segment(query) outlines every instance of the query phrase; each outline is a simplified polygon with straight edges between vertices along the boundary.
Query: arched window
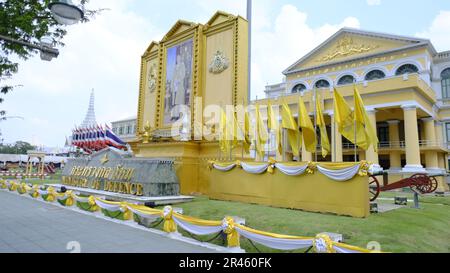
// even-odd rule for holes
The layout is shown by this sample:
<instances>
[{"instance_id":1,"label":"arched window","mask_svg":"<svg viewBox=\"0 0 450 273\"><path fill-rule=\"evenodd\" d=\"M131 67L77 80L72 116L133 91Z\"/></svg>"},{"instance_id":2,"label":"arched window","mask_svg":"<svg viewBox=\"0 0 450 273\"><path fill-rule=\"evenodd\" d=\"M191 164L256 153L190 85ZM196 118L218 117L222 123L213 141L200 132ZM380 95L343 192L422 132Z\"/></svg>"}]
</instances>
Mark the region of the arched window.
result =
<instances>
[{"instance_id":1,"label":"arched window","mask_svg":"<svg viewBox=\"0 0 450 273\"><path fill-rule=\"evenodd\" d=\"M441 82L443 98L450 98L450 68L446 68L441 74Z\"/></svg>"},{"instance_id":2,"label":"arched window","mask_svg":"<svg viewBox=\"0 0 450 273\"><path fill-rule=\"evenodd\" d=\"M396 76L398 76L406 74L418 73L419 69L418 70L417 66L410 64L405 64L398 68L396 72Z\"/></svg>"},{"instance_id":3,"label":"arched window","mask_svg":"<svg viewBox=\"0 0 450 273\"><path fill-rule=\"evenodd\" d=\"M320 80L316 82L315 87L318 88L328 88L330 87L330 83L326 80Z\"/></svg>"},{"instance_id":4,"label":"arched window","mask_svg":"<svg viewBox=\"0 0 450 273\"><path fill-rule=\"evenodd\" d=\"M373 70L366 74L365 80L369 81L381 79L385 78L386 76L384 72L380 70Z\"/></svg>"},{"instance_id":5,"label":"arched window","mask_svg":"<svg viewBox=\"0 0 450 273\"><path fill-rule=\"evenodd\" d=\"M306 86L303 84L298 84L292 89L292 93L299 93L305 90L306 90Z\"/></svg>"},{"instance_id":6,"label":"arched window","mask_svg":"<svg viewBox=\"0 0 450 273\"><path fill-rule=\"evenodd\" d=\"M351 75L346 75L342 77L341 77L338 82L338 85L342 85L351 84L355 82L355 78Z\"/></svg>"}]
</instances>

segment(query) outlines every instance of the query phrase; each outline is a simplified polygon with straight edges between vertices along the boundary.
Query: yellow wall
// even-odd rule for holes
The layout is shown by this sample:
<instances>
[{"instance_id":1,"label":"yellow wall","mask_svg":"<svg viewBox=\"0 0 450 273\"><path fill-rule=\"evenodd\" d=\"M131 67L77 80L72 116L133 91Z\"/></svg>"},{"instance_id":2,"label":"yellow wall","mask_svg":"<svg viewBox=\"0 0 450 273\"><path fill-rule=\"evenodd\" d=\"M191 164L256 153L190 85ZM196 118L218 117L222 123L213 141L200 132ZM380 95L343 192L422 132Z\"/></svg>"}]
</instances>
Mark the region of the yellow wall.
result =
<instances>
[{"instance_id":1,"label":"yellow wall","mask_svg":"<svg viewBox=\"0 0 450 273\"><path fill-rule=\"evenodd\" d=\"M277 207L305 210L314 212L331 213L363 218L369 216L369 205L368 178L356 176L354 179L346 182L336 182L317 172L312 175L296 176L298 177L287 176L276 170L274 174L265 174L259 175L249 174L240 169L235 169L229 172L223 172L216 170L210 171L211 179L208 196L214 199L234 201L267 205Z\"/></svg>"}]
</instances>

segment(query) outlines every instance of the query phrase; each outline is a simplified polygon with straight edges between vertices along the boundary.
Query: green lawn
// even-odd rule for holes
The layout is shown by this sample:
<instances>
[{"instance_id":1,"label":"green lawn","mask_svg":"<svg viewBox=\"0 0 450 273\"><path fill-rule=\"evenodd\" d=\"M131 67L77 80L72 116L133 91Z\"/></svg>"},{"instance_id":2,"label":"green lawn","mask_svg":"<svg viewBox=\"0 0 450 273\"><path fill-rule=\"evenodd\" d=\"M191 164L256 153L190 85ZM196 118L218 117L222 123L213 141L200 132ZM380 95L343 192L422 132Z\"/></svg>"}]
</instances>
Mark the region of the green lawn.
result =
<instances>
[{"instance_id":1,"label":"green lawn","mask_svg":"<svg viewBox=\"0 0 450 273\"><path fill-rule=\"evenodd\" d=\"M343 234L346 243L361 247L366 247L368 242L375 241L381 243L382 251L389 252L450 252L450 197L430 197L422 198L421 209L417 210L409 207L381 214L375 214L366 219L360 219L348 217L314 213L232 202L214 201L204 197L198 197L195 201L175 206L184 208L184 214L204 219L219 220L228 215L244 217L248 226L265 231L290 235L307 236L313 236L322 232L331 232ZM256 252L255 248L245 239L242 239L241 246L249 252ZM258 249L264 252L276 252L276 251L257 245Z\"/></svg>"}]
</instances>

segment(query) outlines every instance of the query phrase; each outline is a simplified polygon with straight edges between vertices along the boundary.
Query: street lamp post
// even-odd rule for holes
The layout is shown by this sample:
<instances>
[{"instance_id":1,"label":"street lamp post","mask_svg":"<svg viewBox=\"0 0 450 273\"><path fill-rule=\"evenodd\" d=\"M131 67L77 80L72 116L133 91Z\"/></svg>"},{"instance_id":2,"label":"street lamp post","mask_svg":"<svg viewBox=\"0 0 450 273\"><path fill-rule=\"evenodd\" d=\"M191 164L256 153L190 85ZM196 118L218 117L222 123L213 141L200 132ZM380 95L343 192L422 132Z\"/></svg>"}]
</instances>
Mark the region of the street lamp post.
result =
<instances>
[{"instance_id":1,"label":"street lamp post","mask_svg":"<svg viewBox=\"0 0 450 273\"><path fill-rule=\"evenodd\" d=\"M73 4L71 0L60 0L49 4L49 8L51 11L54 18L59 24L64 25L70 25L75 24L82 20L84 16L84 12L78 7ZM54 48L54 44L52 39L46 36L42 37L39 44L35 44L19 40L9 37L0 34L0 40L10 43L20 45L39 50L41 60L50 61L54 58L58 57L59 53L58 49Z\"/></svg>"},{"instance_id":2,"label":"street lamp post","mask_svg":"<svg viewBox=\"0 0 450 273\"><path fill-rule=\"evenodd\" d=\"M52 14L54 18L59 24L66 25L70 25L78 23L84 16L84 12L80 8L73 4L71 0L60 0L49 4L49 8L52 12Z\"/></svg>"}]
</instances>

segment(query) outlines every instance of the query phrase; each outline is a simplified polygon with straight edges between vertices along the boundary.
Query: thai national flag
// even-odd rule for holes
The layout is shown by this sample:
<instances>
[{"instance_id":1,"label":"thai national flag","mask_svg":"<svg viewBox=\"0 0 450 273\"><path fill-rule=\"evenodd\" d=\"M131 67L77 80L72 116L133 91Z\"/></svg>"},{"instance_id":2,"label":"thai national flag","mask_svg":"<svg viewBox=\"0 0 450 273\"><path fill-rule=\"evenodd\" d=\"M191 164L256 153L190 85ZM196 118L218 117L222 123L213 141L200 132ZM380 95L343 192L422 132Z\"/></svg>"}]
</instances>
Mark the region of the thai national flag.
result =
<instances>
[{"instance_id":1,"label":"thai national flag","mask_svg":"<svg viewBox=\"0 0 450 273\"><path fill-rule=\"evenodd\" d=\"M111 131L109 127L108 127L105 132L105 137L107 145L112 146L119 149L123 149L126 148L127 143L123 141Z\"/></svg>"}]
</instances>

